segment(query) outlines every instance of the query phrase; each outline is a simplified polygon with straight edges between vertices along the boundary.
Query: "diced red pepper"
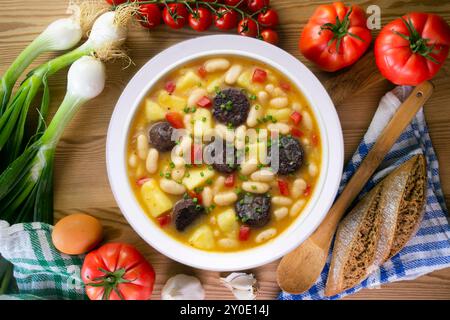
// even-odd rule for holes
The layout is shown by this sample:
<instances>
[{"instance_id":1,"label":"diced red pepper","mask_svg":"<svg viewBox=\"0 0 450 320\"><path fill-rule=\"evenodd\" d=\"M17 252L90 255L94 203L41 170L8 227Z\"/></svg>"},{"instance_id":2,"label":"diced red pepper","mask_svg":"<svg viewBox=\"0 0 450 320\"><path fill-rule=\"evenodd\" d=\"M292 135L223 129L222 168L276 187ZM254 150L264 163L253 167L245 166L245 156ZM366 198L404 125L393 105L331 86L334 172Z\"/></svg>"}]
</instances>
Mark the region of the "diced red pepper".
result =
<instances>
[{"instance_id":1,"label":"diced red pepper","mask_svg":"<svg viewBox=\"0 0 450 320\"><path fill-rule=\"evenodd\" d=\"M170 214L166 214L158 217L156 219L161 227L165 227L166 225L170 224L171 220L171 216Z\"/></svg>"},{"instance_id":2,"label":"diced red pepper","mask_svg":"<svg viewBox=\"0 0 450 320\"><path fill-rule=\"evenodd\" d=\"M307 185L307 187L306 187L304 192L304 196L309 196L311 193L311 185Z\"/></svg>"},{"instance_id":3,"label":"diced red pepper","mask_svg":"<svg viewBox=\"0 0 450 320\"><path fill-rule=\"evenodd\" d=\"M231 174L227 176L224 183L225 187L226 187L230 188L234 186L235 182L235 174Z\"/></svg>"},{"instance_id":4,"label":"diced red pepper","mask_svg":"<svg viewBox=\"0 0 450 320\"><path fill-rule=\"evenodd\" d=\"M290 115L291 120L293 121L295 125L297 125L301 122L302 118L302 116L299 112L295 111Z\"/></svg>"},{"instance_id":5,"label":"diced red pepper","mask_svg":"<svg viewBox=\"0 0 450 320\"><path fill-rule=\"evenodd\" d=\"M212 103L208 96L204 96L198 100L197 103L198 106L204 108L210 108L212 105Z\"/></svg>"},{"instance_id":6,"label":"diced red pepper","mask_svg":"<svg viewBox=\"0 0 450 320\"><path fill-rule=\"evenodd\" d=\"M297 137L302 137L304 134L300 129L293 127L291 129L291 135Z\"/></svg>"},{"instance_id":7,"label":"diced red pepper","mask_svg":"<svg viewBox=\"0 0 450 320\"><path fill-rule=\"evenodd\" d=\"M207 72L205 68L203 67L205 66L202 66L198 68L198 73L201 78L205 78L207 76Z\"/></svg>"},{"instance_id":8,"label":"diced red pepper","mask_svg":"<svg viewBox=\"0 0 450 320\"><path fill-rule=\"evenodd\" d=\"M175 91L176 87L176 85L174 81L170 81L166 82L165 86L165 90L170 94L171 94Z\"/></svg>"},{"instance_id":9,"label":"diced red pepper","mask_svg":"<svg viewBox=\"0 0 450 320\"><path fill-rule=\"evenodd\" d=\"M172 126L173 127L177 129L184 128L183 117L179 112L168 112L165 116L166 119Z\"/></svg>"},{"instance_id":10,"label":"diced red pepper","mask_svg":"<svg viewBox=\"0 0 450 320\"><path fill-rule=\"evenodd\" d=\"M311 139L313 145L316 146L319 144L319 138L316 134L312 134Z\"/></svg>"},{"instance_id":11,"label":"diced red pepper","mask_svg":"<svg viewBox=\"0 0 450 320\"><path fill-rule=\"evenodd\" d=\"M200 193L196 193L195 191L188 191L188 195L193 199L197 199L197 204L201 205L202 203L202 197Z\"/></svg>"},{"instance_id":12,"label":"diced red pepper","mask_svg":"<svg viewBox=\"0 0 450 320\"><path fill-rule=\"evenodd\" d=\"M250 233L251 230L249 226L245 225L241 225L239 232L239 236L238 237L240 241L247 241L249 239Z\"/></svg>"},{"instance_id":13,"label":"diced red pepper","mask_svg":"<svg viewBox=\"0 0 450 320\"><path fill-rule=\"evenodd\" d=\"M281 88L285 91L290 91L291 89L291 87L289 83L285 82L281 82L280 85Z\"/></svg>"},{"instance_id":14,"label":"diced red pepper","mask_svg":"<svg viewBox=\"0 0 450 320\"><path fill-rule=\"evenodd\" d=\"M195 144L195 143L191 145L191 164L201 164L202 162L202 158L203 154L202 145L200 144Z\"/></svg>"},{"instance_id":15,"label":"diced red pepper","mask_svg":"<svg viewBox=\"0 0 450 320\"><path fill-rule=\"evenodd\" d=\"M145 177L138 179L136 182L136 184L139 186L141 186L146 182L150 180L150 178L146 177Z\"/></svg>"},{"instance_id":16,"label":"diced red pepper","mask_svg":"<svg viewBox=\"0 0 450 320\"><path fill-rule=\"evenodd\" d=\"M289 187L288 182L284 180L278 179L278 187L281 195L286 196L290 195L289 194Z\"/></svg>"},{"instance_id":17,"label":"diced red pepper","mask_svg":"<svg viewBox=\"0 0 450 320\"><path fill-rule=\"evenodd\" d=\"M252 78L253 83L254 82L263 83L266 81L267 77L267 72L261 69L257 68L254 71Z\"/></svg>"}]
</instances>

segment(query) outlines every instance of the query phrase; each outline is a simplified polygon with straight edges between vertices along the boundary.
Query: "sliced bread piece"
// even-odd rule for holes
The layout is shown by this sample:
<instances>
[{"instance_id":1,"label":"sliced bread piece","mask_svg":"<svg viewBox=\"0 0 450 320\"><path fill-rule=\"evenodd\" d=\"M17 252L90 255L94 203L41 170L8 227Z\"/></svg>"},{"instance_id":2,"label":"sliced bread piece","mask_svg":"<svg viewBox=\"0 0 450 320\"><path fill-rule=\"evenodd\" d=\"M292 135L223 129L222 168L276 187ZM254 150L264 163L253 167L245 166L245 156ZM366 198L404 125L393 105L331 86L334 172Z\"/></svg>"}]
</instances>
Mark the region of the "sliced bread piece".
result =
<instances>
[{"instance_id":1,"label":"sliced bread piece","mask_svg":"<svg viewBox=\"0 0 450 320\"><path fill-rule=\"evenodd\" d=\"M333 250L332 259L325 289L325 295L331 296L354 286L364 279L367 275L367 269L372 265L380 234L380 224L381 216L380 211L383 206L382 191L383 187L380 183L366 195L343 220L338 227Z\"/></svg>"}]
</instances>

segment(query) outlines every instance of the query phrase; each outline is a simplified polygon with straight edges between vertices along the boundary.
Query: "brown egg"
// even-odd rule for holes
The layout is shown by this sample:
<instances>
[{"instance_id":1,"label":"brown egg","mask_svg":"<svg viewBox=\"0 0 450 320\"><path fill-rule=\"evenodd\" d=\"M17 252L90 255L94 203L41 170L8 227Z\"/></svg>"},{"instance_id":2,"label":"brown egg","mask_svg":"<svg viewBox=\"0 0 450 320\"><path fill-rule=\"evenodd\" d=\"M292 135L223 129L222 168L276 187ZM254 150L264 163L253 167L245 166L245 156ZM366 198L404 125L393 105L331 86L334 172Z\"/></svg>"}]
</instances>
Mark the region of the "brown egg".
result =
<instances>
[{"instance_id":1,"label":"brown egg","mask_svg":"<svg viewBox=\"0 0 450 320\"><path fill-rule=\"evenodd\" d=\"M96 247L102 239L103 228L99 220L87 214L77 213L65 217L55 224L52 234L52 239L53 243L58 250L64 253L72 255L85 253Z\"/></svg>"}]
</instances>

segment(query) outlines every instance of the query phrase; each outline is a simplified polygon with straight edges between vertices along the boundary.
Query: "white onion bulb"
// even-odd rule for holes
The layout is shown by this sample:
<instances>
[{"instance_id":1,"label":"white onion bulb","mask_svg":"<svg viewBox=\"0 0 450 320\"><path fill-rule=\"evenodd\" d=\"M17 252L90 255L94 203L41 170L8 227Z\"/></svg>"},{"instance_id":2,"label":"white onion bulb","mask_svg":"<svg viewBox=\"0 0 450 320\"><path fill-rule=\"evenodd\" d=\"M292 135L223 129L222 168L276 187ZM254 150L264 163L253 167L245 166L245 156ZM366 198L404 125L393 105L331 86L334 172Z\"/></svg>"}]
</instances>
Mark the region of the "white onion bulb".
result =
<instances>
[{"instance_id":1,"label":"white onion bulb","mask_svg":"<svg viewBox=\"0 0 450 320\"><path fill-rule=\"evenodd\" d=\"M71 48L77 44L81 39L83 33L80 24L71 18L62 18L64 19L59 19L53 22L42 32L41 37L49 42L49 49L54 51L59 50L66 50Z\"/></svg>"},{"instance_id":2,"label":"white onion bulb","mask_svg":"<svg viewBox=\"0 0 450 320\"><path fill-rule=\"evenodd\" d=\"M89 100L94 98L100 94L104 88L106 76L104 64L100 61L91 56L83 56L72 64L68 73L68 79L67 92L73 97Z\"/></svg>"}]
</instances>

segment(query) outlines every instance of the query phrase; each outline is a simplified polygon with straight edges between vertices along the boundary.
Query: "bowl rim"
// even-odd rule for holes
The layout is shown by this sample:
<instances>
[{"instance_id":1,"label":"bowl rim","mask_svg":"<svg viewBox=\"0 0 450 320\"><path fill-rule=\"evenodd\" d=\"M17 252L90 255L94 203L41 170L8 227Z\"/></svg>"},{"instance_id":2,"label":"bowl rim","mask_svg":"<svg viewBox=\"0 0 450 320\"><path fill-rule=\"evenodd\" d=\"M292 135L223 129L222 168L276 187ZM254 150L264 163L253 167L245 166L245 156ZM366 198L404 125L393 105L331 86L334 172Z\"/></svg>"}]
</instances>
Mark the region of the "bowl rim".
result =
<instances>
[{"instance_id":1,"label":"bowl rim","mask_svg":"<svg viewBox=\"0 0 450 320\"><path fill-rule=\"evenodd\" d=\"M274 261L292 250L309 237L323 220L332 204L337 193L342 173L344 150L342 130L336 110L326 90L312 72L296 58L277 47L255 39L233 35L214 35L195 38L181 42L166 49L149 60L133 77L123 91L117 102L108 127L106 146L106 156L108 180L116 202L128 222L141 238L158 251L176 261L196 268L213 271L234 271L254 268ZM311 198L301 213L286 230L266 243L254 248L235 252L214 252L199 250L172 238L159 228L146 214L133 193L126 172L126 151L130 125L141 102L153 85L173 69L199 58L218 55L225 56L235 55L257 60L267 64L286 76L302 91L309 103L319 126L322 145L322 159L320 177Z\"/></svg>"}]
</instances>

